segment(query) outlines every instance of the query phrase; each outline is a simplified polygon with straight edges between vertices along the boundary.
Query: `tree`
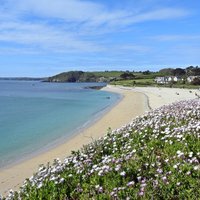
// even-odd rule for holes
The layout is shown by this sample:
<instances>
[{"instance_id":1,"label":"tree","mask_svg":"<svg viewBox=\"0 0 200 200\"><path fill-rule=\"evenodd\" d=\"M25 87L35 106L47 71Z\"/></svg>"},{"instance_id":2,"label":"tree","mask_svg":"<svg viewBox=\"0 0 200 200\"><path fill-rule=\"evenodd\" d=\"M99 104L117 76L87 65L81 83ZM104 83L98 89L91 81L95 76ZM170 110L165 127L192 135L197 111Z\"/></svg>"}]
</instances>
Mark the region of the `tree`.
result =
<instances>
[{"instance_id":1,"label":"tree","mask_svg":"<svg viewBox=\"0 0 200 200\"><path fill-rule=\"evenodd\" d=\"M128 72L125 72L120 75L120 76L122 79L129 80L135 78L135 77L132 73Z\"/></svg>"},{"instance_id":2,"label":"tree","mask_svg":"<svg viewBox=\"0 0 200 200\"><path fill-rule=\"evenodd\" d=\"M197 65L193 70L194 76L196 76L200 75L200 69Z\"/></svg>"},{"instance_id":3,"label":"tree","mask_svg":"<svg viewBox=\"0 0 200 200\"><path fill-rule=\"evenodd\" d=\"M197 77L195 78L194 79L191 83L191 84L196 85L200 85L200 78Z\"/></svg>"},{"instance_id":4,"label":"tree","mask_svg":"<svg viewBox=\"0 0 200 200\"><path fill-rule=\"evenodd\" d=\"M192 66L190 66L186 68L186 72L188 76L196 76L200 75L200 68L198 66L194 67Z\"/></svg>"},{"instance_id":5,"label":"tree","mask_svg":"<svg viewBox=\"0 0 200 200\"><path fill-rule=\"evenodd\" d=\"M151 72L148 70L141 73L145 74L143 75L149 75Z\"/></svg>"},{"instance_id":6,"label":"tree","mask_svg":"<svg viewBox=\"0 0 200 200\"><path fill-rule=\"evenodd\" d=\"M160 70L159 73L164 75L165 76L169 76L173 74L174 69L170 68L164 68Z\"/></svg>"},{"instance_id":7,"label":"tree","mask_svg":"<svg viewBox=\"0 0 200 200\"><path fill-rule=\"evenodd\" d=\"M187 72L183 69L181 68L177 68L173 70L172 73L174 76L184 76L186 73Z\"/></svg>"}]
</instances>

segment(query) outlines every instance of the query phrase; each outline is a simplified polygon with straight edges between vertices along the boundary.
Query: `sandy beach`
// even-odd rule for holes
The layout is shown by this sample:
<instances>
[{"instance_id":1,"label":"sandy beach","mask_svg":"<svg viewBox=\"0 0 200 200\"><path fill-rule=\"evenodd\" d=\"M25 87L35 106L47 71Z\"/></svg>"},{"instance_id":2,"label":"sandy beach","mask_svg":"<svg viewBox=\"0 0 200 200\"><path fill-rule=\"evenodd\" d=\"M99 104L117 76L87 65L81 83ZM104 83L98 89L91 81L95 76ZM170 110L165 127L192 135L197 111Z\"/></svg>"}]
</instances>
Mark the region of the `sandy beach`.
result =
<instances>
[{"instance_id":1,"label":"sandy beach","mask_svg":"<svg viewBox=\"0 0 200 200\"><path fill-rule=\"evenodd\" d=\"M149 106L153 109L159 108L160 107L164 105L170 104L178 101L187 100L193 99L198 97L194 94L200 95L200 90L194 89L189 89L171 88L153 87L136 87L132 89L132 90L136 92L140 92L144 94L148 97L149 101Z\"/></svg>"},{"instance_id":2,"label":"sandy beach","mask_svg":"<svg viewBox=\"0 0 200 200\"><path fill-rule=\"evenodd\" d=\"M105 134L108 128L114 129L119 128L124 125L130 122L135 117L143 114L149 110L149 106L153 109L174 102L181 100L192 99L196 97L194 93L198 93L200 96L200 91L194 90L179 89L163 88L153 88L149 87L141 88L128 88L117 86L108 86L102 90L104 90L121 94L123 96L122 100L109 111L87 129L83 130L78 133L71 139L67 141L63 144L46 152L32 158L21 163L0 171L0 193L4 194L10 189L17 190L22 184L25 179L30 177L33 173L37 171L39 164L45 164L50 161L53 161L54 158L58 158L62 159L69 155L72 150L77 150L81 148L83 144L89 143L93 140L97 139Z\"/></svg>"}]
</instances>

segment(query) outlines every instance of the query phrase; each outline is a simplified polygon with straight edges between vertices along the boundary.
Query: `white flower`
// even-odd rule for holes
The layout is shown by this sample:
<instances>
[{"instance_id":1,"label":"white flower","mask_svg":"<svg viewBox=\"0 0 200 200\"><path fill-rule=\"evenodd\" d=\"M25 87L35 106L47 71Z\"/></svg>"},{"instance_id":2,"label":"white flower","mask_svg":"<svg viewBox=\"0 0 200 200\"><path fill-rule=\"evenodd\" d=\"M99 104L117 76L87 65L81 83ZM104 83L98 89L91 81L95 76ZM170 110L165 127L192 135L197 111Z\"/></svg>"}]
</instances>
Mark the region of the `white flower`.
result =
<instances>
[{"instance_id":1,"label":"white flower","mask_svg":"<svg viewBox=\"0 0 200 200\"><path fill-rule=\"evenodd\" d=\"M186 175L190 175L191 173L189 170L186 174Z\"/></svg>"},{"instance_id":2,"label":"white flower","mask_svg":"<svg viewBox=\"0 0 200 200\"><path fill-rule=\"evenodd\" d=\"M127 182L127 186L129 186L129 187L135 184L135 183L136 182L132 181L128 183Z\"/></svg>"},{"instance_id":3,"label":"white flower","mask_svg":"<svg viewBox=\"0 0 200 200\"><path fill-rule=\"evenodd\" d=\"M173 168L176 169L179 167L176 165L174 165Z\"/></svg>"},{"instance_id":4,"label":"white flower","mask_svg":"<svg viewBox=\"0 0 200 200\"><path fill-rule=\"evenodd\" d=\"M121 176L125 176L126 174L125 170L124 172L123 170L120 174Z\"/></svg>"},{"instance_id":5,"label":"white flower","mask_svg":"<svg viewBox=\"0 0 200 200\"><path fill-rule=\"evenodd\" d=\"M38 189L42 187L43 184L41 183L39 183L37 187Z\"/></svg>"},{"instance_id":6,"label":"white flower","mask_svg":"<svg viewBox=\"0 0 200 200\"><path fill-rule=\"evenodd\" d=\"M177 154L181 154L181 151L179 150L178 149Z\"/></svg>"},{"instance_id":7,"label":"white flower","mask_svg":"<svg viewBox=\"0 0 200 200\"><path fill-rule=\"evenodd\" d=\"M64 182L64 178L61 178L59 182L61 183Z\"/></svg>"}]
</instances>

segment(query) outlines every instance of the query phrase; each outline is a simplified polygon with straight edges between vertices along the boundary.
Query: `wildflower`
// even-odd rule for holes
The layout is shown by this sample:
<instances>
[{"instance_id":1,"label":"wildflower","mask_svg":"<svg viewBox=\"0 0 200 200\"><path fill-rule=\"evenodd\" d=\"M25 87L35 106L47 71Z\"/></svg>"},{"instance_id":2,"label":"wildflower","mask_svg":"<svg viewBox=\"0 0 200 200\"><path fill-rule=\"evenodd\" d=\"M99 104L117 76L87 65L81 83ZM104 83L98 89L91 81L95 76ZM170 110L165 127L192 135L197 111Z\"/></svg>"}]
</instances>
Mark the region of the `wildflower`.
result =
<instances>
[{"instance_id":1,"label":"wildflower","mask_svg":"<svg viewBox=\"0 0 200 200\"><path fill-rule=\"evenodd\" d=\"M128 181L127 186L129 186L129 187L134 185L136 183L133 181L130 182L129 183Z\"/></svg>"},{"instance_id":2,"label":"wildflower","mask_svg":"<svg viewBox=\"0 0 200 200\"><path fill-rule=\"evenodd\" d=\"M176 165L174 165L173 168L176 169L179 167Z\"/></svg>"},{"instance_id":3,"label":"wildflower","mask_svg":"<svg viewBox=\"0 0 200 200\"><path fill-rule=\"evenodd\" d=\"M103 170L100 170L98 173L99 176L103 176Z\"/></svg>"},{"instance_id":4,"label":"wildflower","mask_svg":"<svg viewBox=\"0 0 200 200\"><path fill-rule=\"evenodd\" d=\"M160 169L155 170L160 174L163 172L163 171L164 170Z\"/></svg>"},{"instance_id":5,"label":"wildflower","mask_svg":"<svg viewBox=\"0 0 200 200\"><path fill-rule=\"evenodd\" d=\"M163 179L161 180L166 181L167 179L167 177L165 176L161 178Z\"/></svg>"},{"instance_id":6,"label":"wildflower","mask_svg":"<svg viewBox=\"0 0 200 200\"><path fill-rule=\"evenodd\" d=\"M190 175L191 173L189 170L186 174L186 175Z\"/></svg>"},{"instance_id":7,"label":"wildflower","mask_svg":"<svg viewBox=\"0 0 200 200\"><path fill-rule=\"evenodd\" d=\"M63 183L64 182L64 178L61 178L59 181L59 183Z\"/></svg>"},{"instance_id":8,"label":"wildflower","mask_svg":"<svg viewBox=\"0 0 200 200\"><path fill-rule=\"evenodd\" d=\"M121 165L119 164L115 167L115 171L119 171L121 167Z\"/></svg>"},{"instance_id":9,"label":"wildflower","mask_svg":"<svg viewBox=\"0 0 200 200\"><path fill-rule=\"evenodd\" d=\"M40 183L39 184L37 187L38 189L42 187L43 185L44 184Z\"/></svg>"},{"instance_id":10,"label":"wildflower","mask_svg":"<svg viewBox=\"0 0 200 200\"><path fill-rule=\"evenodd\" d=\"M124 172L123 170L120 174L121 176L125 176L126 174L125 170Z\"/></svg>"},{"instance_id":11,"label":"wildflower","mask_svg":"<svg viewBox=\"0 0 200 200\"><path fill-rule=\"evenodd\" d=\"M101 193L103 192L103 187L99 186L101 185L96 185L95 187L96 191L97 191Z\"/></svg>"},{"instance_id":12,"label":"wildflower","mask_svg":"<svg viewBox=\"0 0 200 200\"><path fill-rule=\"evenodd\" d=\"M165 159L165 162L168 163L169 159Z\"/></svg>"},{"instance_id":13,"label":"wildflower","mask_svg":"<svg viewBox=\"0 0 200 200\"><path fill-rule=\"evenodd\" d=\"M139 194L139 196L144 196L144 192L142 191L140 191Z\"/></svg>"},{"instance_id":14,"label":"wildflower","mask_svg":"<svg viewBox=\"0 0 200 200\"><path fill-rule=\"evenodd\" d=\"M115 197L117 197L117 195L113 190L110 194L110 196Z\"/></svg>"},{"instance_id":15,"label":"wildflower","mask_svg":"<svg viewBox=\"0 0 200 200\"><path fill-rule=\"evenodd\" d=\"M181 151L179 150L178 149L177 154L181 154Z\"/></svg>"},{"instance_id":16,"label":"wildflower","mask_svg":"<svg viewBox=\"0 0 200 200\"><path fill-rule=\"evenodd\" d=\"M179 182L175 185L180 186L181 183Z\"/></svg>"}]
</instances>

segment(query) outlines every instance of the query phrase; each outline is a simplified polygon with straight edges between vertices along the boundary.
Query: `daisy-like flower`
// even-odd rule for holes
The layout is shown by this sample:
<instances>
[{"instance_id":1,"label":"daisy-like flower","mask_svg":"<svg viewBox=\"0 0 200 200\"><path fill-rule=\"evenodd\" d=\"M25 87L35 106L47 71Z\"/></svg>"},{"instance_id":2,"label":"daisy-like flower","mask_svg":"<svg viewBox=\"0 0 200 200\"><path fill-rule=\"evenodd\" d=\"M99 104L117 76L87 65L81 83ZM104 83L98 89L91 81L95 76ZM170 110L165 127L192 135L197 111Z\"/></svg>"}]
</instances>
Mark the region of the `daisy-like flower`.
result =
<instances>
[{"instance_id":1,"label":"daisy-like flower","mask_svg":"<svg viewBox=\"0 0 200 200\"><path fill-rule=\"evenodd\" d=\"M125 173L127 172L124 171L120 172L121 177L122 176L125 176L127 174Z\"/></svg>"}]
</instances>

